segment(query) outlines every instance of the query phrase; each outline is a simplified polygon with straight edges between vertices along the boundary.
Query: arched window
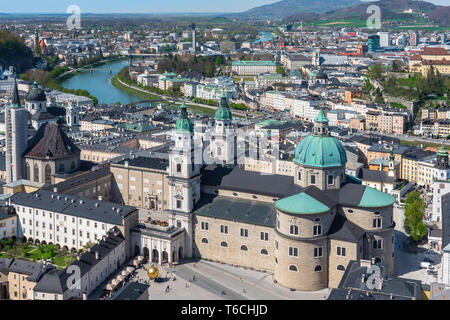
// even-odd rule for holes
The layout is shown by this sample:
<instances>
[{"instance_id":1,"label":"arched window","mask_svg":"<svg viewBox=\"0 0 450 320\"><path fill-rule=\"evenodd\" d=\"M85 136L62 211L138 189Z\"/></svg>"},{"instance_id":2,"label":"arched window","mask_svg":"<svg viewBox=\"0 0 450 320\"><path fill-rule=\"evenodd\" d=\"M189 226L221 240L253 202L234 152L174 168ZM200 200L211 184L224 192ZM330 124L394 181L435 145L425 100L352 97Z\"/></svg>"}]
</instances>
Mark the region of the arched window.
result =
<instances>
[{"instance_id":1,"label":"arched window","mask_svg":"<svg viewBox=\"0 0 450 320\"><path fill-rule=\"evenodd\" d=\"M378 264L382 262L382 259L380 257L376 257L374 261L375 264Z\"/></svg>"},{"instance_id":2,"label":"arched window","mask_svg":"<svg viewBox=\"0 0 450 320\"><path fill-rule=\"evenodd\" d=\"M44 182L47 184L51 184L51 168L49 164L48 163L45 167L45 178Z\"/></svg>"},{"instance_id":3,"label":"arched window","mask_svg":"<svg viewBox=\"0 0 450 320\"><path fill-rule=\"evenodd\" d=\"M63 163L62 162L59 166L59 172L64 172L65 171L65 167Z\"/></svg>"},{"instance_id":4,"label":"arched window","mask_svg":"<svg viewBox=\"0 0 450 320\"><path fill-rule=\"evenodd\" d=\"M39 168L37 164L34 164L34 180L35 182L39 182Z\"/></svg>"},{"instance_id":5,"label":"arched window","mask_svg":"<svg viewBox=\"0 0 450 320\"><path fill-rule=\"evenodd\" d=\"M337 270L341 271L345 271L345 267L342 265L338 265L337 268Z\"/></svg>"},{"instance_id":6,"label":"arched window","mask_svg":"<svg viewBox=\"0 0 450 320\"><path fill-rule=\"evenodd\" d=\"M202 238L202 243L203 243L207 244L208 243L208 239L206 238Z\"/></svg>"},{"instance_id":7,"label":"arched window","mask_svg":"<svg viewBox=\"0 0 450 320\"><path fill-rule=\"evenodd\" d=\"M265 249L263 249L259 252L263 255L268 255L268 251Z\"/></svg>"},{"instance_id":8,"label":"arched window","mask_svg":"<svg viewBox=\"0 0 450 320\"><path fill-rule=\"evenodd\" d=\"M228 247L228 246L227 242L223 241L222 243L221 241L221 246L224 247Z\"/></svg>"},{"instance_id":9,"label":"arched window","mask_svg":"<svg viewBox=\"0 0 450 320\"><path fill-rule=\"evenodd\" d=\"M242 250L240 251L248 251L248 249L246 245L242 245L240 249Z\"/></svg>"},{"instance_id":10,"label":"arched window","mask_svg":"<svg viewBox=\"0 0 450 320\"><path fill-rule=\"evenodd\" d=\"M298 270L296 266L294 265L290 265L289 267L289 271L297 272Z\"/></svg>"},{"instance_id":11,"label":"arched window","mask_svg":"<svg viewBox=\"0 0 450 320\"><path fill-rule=\"evenodd\" d=\"M314 270L315 272L319 272L323 270L322 269L320 265L316 266Z\"/></svg>"}]
</instances>

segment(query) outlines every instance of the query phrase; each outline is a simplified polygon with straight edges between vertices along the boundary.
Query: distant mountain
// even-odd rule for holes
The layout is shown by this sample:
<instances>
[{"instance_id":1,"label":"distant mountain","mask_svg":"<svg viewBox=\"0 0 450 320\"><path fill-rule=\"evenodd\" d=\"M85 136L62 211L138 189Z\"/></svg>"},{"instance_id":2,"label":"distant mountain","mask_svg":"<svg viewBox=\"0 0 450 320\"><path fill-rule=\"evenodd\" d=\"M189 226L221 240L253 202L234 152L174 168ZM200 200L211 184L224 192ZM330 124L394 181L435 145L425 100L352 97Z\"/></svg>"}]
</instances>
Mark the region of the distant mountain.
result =
<instances>
[{"instance_id":1,"label":"distant mountain","mask_svg":"<svg viewBox=\"0 0 450 320\"><path fill-rule=\"evenodd\" d=\"M274 18L282 18L298 13L322 13L345 7L349 7L361 4L361 0L283 0L275 3L254 8L239 14L242 16L257 18L263 18L267 17Z\"/></svg>"},{"instance_id":2,"label":"distant mountain","mask_svg":"<svg viewBox=\"0 0 450 320\"><path fill-rule=\"evenodd\" d=\"M410 21L417 19L416 15L405 13L402 12L405 10L411 9L415 12L419 12L426 13L432 21L436 22L442 25L449 25L450 7L435 6L434 4L423 1L411 0L382 0L374 2L367 2L356 6L343 8L338 9L324 13L318 13L310 15L301 14L295 14L285 18L286 21L297 21L301 20L306 21L340 19L353 19L351 18L367 19L371 15L367 12L367 8L372 5L376 5L380 7L381 11L381 19L384 20L396 19Z\"/></svg>"}]
</instances>

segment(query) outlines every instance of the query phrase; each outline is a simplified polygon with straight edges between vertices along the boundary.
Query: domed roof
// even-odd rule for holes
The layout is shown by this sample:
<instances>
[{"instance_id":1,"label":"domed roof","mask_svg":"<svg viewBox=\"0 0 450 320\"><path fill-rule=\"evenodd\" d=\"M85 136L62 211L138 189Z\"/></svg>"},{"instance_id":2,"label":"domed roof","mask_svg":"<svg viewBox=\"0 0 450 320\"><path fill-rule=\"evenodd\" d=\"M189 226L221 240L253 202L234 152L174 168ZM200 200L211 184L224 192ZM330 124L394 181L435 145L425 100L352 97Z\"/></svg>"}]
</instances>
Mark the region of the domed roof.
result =
<instances>
[{"instance_id":1,"label":"domed roof","mask_svg":"<svg viewBox=\"0 0 450 320\"><path fill-rule=\"evenodd\" d=\"M296 148L294 162L302 166L323 168L328 167L337 167L344 166L347 161L346 153L340 141L334 137L332 137L322 130L316 130L315 133L311 134L300 141ZM321 109L318 116L315 120L315 126L327 126L328 120Z\"/></svg>"},{"instance_id":2,"label":"domed roof","mask_svg":"<svg viewBox=\"0 0 450 320\"><path fill-rule=\"evenodd\" d=\"M33 86L30 90L26 98L27 101L33 101L42 102L46 101L46 96L44 90L42 90L39 86L37 82L35 82L34 81Z\"/></svg>"},{"instance_id":3,"label":"domed roof","mask_svg":"<svg viewBox=\"0 0 450 320\"><path fill-rule=\"evenodd\" d=\"M176 131L182 131L193 132L194 130L194 126L192 122L188 117L187 108L184 101L180 107L180 116L178 120L176 121L175 128Z\"/></svg>"},{"instance_id":4,"label":"domed roof","mask_svg":"<svg viewBox=\"0 0 450 320\"><path fill-rule=\"evenodd\" d=\"M226 97L224 93L223 92L220 100L219 105L219 106L216 111L215 116L215 120L222 121L228 120L231 121L232 119L232 114L228 106L227 98Z\"/></svg>"}]
</instances>

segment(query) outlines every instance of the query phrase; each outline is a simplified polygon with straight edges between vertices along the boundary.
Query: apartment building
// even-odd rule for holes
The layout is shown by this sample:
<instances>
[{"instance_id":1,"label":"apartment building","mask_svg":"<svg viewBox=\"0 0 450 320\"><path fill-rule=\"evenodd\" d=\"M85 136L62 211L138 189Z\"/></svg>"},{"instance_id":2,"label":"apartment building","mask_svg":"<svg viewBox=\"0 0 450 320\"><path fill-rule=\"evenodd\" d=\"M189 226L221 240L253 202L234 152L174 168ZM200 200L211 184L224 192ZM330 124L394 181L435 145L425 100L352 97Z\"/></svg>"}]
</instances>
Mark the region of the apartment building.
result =
<instances>
[{"instance_id":1,"label":"apartment building","mask_svg":"<svg viewBox=\"0 0 450 320\"><path fill-rule=\"evenodd\" d=\"M404 155L402 159L402 178L414 183L419 183L419 166L420 168L419 162L423 162L427 160L430 160L436 156L434 152L415 148L411 150ZM421 169L421 173L426 173L426 169L425 167ZM428 181L430 177L422 176L422 182L425 177Z\"/></svg>"},{"instance_id":2,"label":"apartment building","mask_svg":"<svg viewBox=\"0 0 450 320\"><path fill-rule=\"evenodd\" d=\"M4 238L9 238L17 236L17 216L13 208L11 208L7 206L2 206L4 207L0 207L0 240Z\"/></svg>"},{"instance_id":3,"label":"apartment building","mask_svg":"<svg viewBox=\"0 0 450 320\"><path fill-rule=\"evenodd\" d=\"M273 61L232 61L232 73L238 75L245 75L252 76L259 75L265 73L276 73L277 64Z\"/></svg>"}]
</instances>

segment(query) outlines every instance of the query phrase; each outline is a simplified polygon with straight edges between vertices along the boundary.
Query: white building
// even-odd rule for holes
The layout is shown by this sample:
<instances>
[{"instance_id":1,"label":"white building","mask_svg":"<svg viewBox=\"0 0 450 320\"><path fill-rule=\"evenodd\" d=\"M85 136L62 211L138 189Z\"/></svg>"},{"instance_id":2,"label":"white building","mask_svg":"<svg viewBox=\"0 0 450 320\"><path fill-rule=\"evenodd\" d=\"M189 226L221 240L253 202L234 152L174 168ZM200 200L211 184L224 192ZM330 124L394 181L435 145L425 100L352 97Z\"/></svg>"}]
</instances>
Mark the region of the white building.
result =
<instances>
[{"instance_id":1,"label":"white building","mask_svg":"<svg viewBox=\"0 0 450 320\"><path fill-rule=\"evenodd\" d=\"M390 33L388 32L378 32L378 34L380 38L380 47L389 47L391 44Z\"/></svg>"},{"instance_id":2,"label":"white building","mask_svg":"<svg viewBox=\"0 0 450 320\"><path fill-rule=\"evenodd\" d=\"M432 213L428 218L432 221L442 221L442 197L450 192L450 175L449 156L447 151L442 146L437 153L437 162L434 171L433 196L433 209Z\"/></svg>"},{"instance_id":3,"label":"white building","mask_svg":"<svg viewBox=\"0 0 450 320\"><path fill-rule=\"evenodd\" d=\"M17 216L14 212L13 210L9 210L8 207L1 207L0 210L0 240L4 238L10 238L14 236L17 236Z\"/></svg>"}]
</instances>

